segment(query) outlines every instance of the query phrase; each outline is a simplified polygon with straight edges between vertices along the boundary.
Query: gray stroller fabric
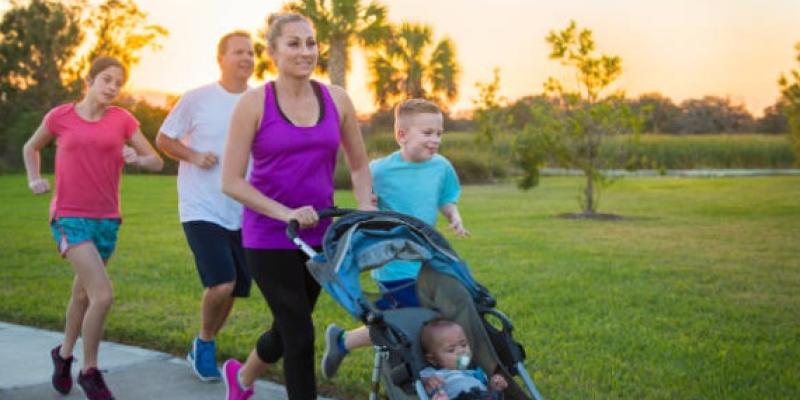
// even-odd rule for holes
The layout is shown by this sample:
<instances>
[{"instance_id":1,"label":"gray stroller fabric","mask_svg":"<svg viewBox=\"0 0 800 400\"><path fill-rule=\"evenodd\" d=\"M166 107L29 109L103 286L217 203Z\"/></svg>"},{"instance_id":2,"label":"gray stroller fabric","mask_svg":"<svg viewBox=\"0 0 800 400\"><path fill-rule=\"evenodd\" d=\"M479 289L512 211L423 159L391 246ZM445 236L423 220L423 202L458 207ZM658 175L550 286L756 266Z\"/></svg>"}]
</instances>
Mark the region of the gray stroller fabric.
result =
<instances>
[{"instance_id":1,"label":"gray stroller fabric","mask_svg":"<svg viewBox=\"0 0 800 400\"><path fill-rule=\"evenodd\" d=\"M425 323L441 315L429 309L413 307L415 308L403 308L383 311L383 321L369 326L370 337L374 345L385 347L389 352L389 356L381 362L381 372L384 390L388 398L393 400L412 399L418 399L410 384L413 380L419 380L419 372L427 365L419 339L420 332Z\"/></svg>"},{"instance_id":2,"label":"gray stroller fabric","mask_svg":"<svg viewBox=\"0 0 800 400\"><path fill-rule=\"evenodd\" d=\"M426 260L431 258L431 253L424 247L413 241L402 239L390 239L377 243L373 244L364 248L362 252L357 255L356 262L360 270L364 271L378 268L391 261L400 259L405 260Z\"/></svg>"}]
</instances>

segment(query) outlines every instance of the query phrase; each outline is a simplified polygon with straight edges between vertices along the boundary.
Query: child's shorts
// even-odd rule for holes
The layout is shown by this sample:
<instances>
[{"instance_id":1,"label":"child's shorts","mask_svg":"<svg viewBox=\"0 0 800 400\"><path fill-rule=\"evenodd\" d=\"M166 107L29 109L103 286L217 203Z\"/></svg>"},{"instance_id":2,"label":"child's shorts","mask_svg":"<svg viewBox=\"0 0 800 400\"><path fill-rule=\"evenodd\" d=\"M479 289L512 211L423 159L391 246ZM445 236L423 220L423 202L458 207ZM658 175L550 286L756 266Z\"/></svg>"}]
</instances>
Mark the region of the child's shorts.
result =
<instances>
[{"instance_id":1,"label":"child's shorts","mask_svg":"<svg viewBox=\"0 0 800 400\"><path fill-rule=\"evenodd\" d=\"M51 231L56 242L59 253L64 257L69 249L85 242L91 241L95 246L104 262L110 258L115 248L118 230L121 222L120 219L71 217L60 217L54 219L51 223Z\"/></svg>"},{"instance_id":2,"label":"child's shorts","mask_svg":"<svg viewBox=\"0 0 800 400\"><path fill-rule=\"evenodd\" d=\"M420 305L416 291L417 288L415 279L401 279L403 280L383 281L378 281L378 286L380 287L382 295L374 304L380 309L384 310L407 307L419 307Z\"/></svg>"}]
</instances>

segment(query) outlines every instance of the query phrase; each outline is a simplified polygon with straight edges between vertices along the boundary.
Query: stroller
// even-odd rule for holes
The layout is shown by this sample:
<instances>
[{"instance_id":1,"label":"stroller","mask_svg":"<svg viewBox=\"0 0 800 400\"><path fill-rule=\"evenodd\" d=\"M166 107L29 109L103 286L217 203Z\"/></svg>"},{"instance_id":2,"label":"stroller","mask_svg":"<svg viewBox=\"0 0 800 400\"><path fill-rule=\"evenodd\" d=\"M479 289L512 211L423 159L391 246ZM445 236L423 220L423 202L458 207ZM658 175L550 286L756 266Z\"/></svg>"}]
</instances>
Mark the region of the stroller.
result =
<instances>
[{"instance_id":1,"label":"stroller","mask_svg":"<svg viewBox=\"0 0 800 400\"><path fill-rule=\"evenodd\" d=\"M542 399L524 365L525 355L524 348L512 338L513 325L505 315L494 308L496 303L486 288L475 281L464 263L441 235L428 225L414 217L390 211L361 211L333 208L318 211L320 219L339 217L327 230L323 238L322 252L318 253L297 236L298 223L291 220L286 232L294 244L310 257L306 267L324 289L350 314L366 325L376 351L372 377L370 399L377 399L380 379L384 381L386 394L391 399L417 398L424 400L429 398L420 377L420 371L427 366L418 338L424 323L439 316L433 309L414 307L380 310L362 289L359 276L363 272L378 268L395 259L420 260L423 266L454 278L468 291L478 313L482 324L500 365L508 377L519 376L534 399ZM509 385L517 385L513 379L509 379ZM522 389L516 386L521 394L527 397Z\"/></svg>"}]
</instances>

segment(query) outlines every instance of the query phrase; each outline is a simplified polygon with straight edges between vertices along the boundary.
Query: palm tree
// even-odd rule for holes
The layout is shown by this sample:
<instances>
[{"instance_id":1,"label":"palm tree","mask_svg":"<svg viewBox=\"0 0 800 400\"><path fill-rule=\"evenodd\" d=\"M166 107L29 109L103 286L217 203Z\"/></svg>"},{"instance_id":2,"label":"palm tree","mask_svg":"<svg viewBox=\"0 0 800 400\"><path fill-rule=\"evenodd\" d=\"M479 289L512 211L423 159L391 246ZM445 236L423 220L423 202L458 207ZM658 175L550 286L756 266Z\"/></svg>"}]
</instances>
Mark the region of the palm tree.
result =
<instances>
[{"instance_id":1,"label":"palm tree","mask_svg":"<svg viewBox=\"0 0 800 400\"><path fill-rule=\"evenodd\" d=\"M457 62L454 43L448 38L443 38L433 46L433 30L429 25L414 23L404 23L397 29L393 30L392 39L370 57L368 62L371 79L370 84L374 97L380 108L384 109L404 98L427 98L435 101L445 108L458 96L458 83L460 68Z\"/></svg>"},{"instance_id":2,"label":"palm tree","mask_svg":"<svg viewBox=\"0 0 800 400\"><path fill-rule=\"evenodd\" d=\"M284 11L291 11L304 15L311 20L316 29L320 52L319 68L322 72L326 72L332 83L346 88L346 75L350 66L350 49L356 44L366 49L371 49L383 42L389 37L390 31L387 19L388 10L384 5L374 1L367 3L360 0L296 0L283 6ZM263 77L264 73L271 70L265 59L260 56L256 71L257 77ZM257 45L257 51L263 55L264 43ZM263 37L263 32L259 32L259 37Z\"/></svg>"}]
</instances>

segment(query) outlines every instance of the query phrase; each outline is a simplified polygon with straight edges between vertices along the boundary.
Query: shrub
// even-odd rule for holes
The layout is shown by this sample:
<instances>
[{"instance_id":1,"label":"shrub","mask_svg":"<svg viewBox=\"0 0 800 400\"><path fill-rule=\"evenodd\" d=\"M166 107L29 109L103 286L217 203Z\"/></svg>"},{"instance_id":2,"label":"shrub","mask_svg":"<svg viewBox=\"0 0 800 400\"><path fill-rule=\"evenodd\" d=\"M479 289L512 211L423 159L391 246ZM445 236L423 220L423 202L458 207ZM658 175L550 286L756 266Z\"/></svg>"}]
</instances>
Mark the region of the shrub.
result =
<instances>
[{"instance_id":1,"label":"shrub","mask_svg":"<svg viewBox=\"0 0 800 400\"><path fill-rule=\"evenodd\" d=\"M24 166L22 154L22 148L26 142L40 125L45 114L43 111L27 111L19 114L0 134L5 140L5 148L1 158L0 166L4 164L3 169L9 171L16 171L23 170ZM54 167L54 160L55 146L51 144L42 149L41 155L41 173L47 173L52 172Z\"/></svg>"},{"instance_id":2,"label":"shrub","mask_svg":"<svg viewBox=\"0 0 800 400\"><path fill-rule=\"evenodd\" d=\"M508 176L508 171L510 167L506 161L501 159L491 152L480 152L475 149L463 148L445 149L442 153L451 163L456 171L462 184L473 184L490 183L495 182Z\"/></svg>"},{"instance_id":3,"label":"shrub","mask_svg":"<svg viewBox=\"0 0 800 400\"><path fill-rule=\"evenodd\" d=\"M788 137L783 135L744 134L730 135L657 135L651 134L640 136L639 155L662 168L671 169L718 168L789 168L795 160ZM653 168L649 165L638 165L644 168ZM613 147L613 142L608 144Z\"/></svg>"}]
</instances>

